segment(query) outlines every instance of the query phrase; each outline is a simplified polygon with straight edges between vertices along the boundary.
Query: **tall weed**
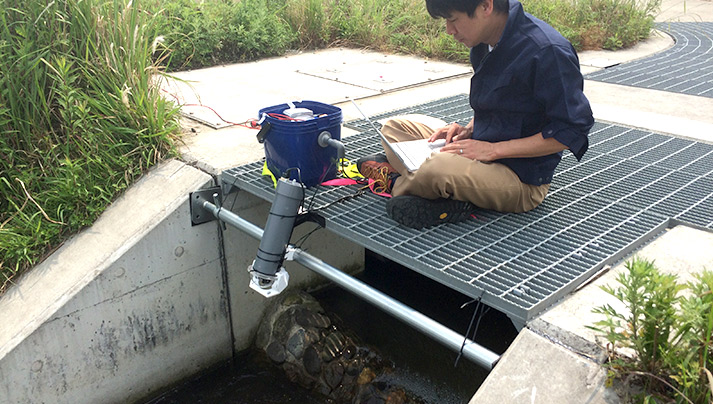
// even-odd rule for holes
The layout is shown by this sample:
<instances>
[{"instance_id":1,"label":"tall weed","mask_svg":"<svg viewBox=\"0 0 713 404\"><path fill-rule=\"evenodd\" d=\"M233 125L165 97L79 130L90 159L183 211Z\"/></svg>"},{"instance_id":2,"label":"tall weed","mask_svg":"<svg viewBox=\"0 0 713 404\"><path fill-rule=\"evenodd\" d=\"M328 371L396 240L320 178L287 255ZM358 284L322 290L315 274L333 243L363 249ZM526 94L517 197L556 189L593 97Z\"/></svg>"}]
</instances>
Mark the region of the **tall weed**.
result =
<instances>
[{"instance_id":1,"label":"tall weed","mask_svg":"<svg viewBox=\"0 0 713 404\"><path fill-rule=\"evenodd\" d=\"M288 0L277 10L296 35L294 45L304 49L309 49L325 47L339 42L340 34L339 30L335 25L335 21L332 17L337 13L338 1L322 0Z\"/></svg>"},{"instance_id":2,"label":"tall weed","mask_svg":"<svg viewBox=\"0 0 713 404\"><path fill-rule=\"evenodd\" d=\"M102 2L91 0L22 1L0 0L3 23L0 32L0 128L0 201L6 201L0 205L0 289L18 272L34 264L68 235L92 223L111 201L144 171L172 153L172 138L178 129L176 106L162 99L157 85L161 72L152 60L153 42L152 16L138 4L121 0ZM161 59L160 51L153 57Z\"/></svg>"}]
</instances>

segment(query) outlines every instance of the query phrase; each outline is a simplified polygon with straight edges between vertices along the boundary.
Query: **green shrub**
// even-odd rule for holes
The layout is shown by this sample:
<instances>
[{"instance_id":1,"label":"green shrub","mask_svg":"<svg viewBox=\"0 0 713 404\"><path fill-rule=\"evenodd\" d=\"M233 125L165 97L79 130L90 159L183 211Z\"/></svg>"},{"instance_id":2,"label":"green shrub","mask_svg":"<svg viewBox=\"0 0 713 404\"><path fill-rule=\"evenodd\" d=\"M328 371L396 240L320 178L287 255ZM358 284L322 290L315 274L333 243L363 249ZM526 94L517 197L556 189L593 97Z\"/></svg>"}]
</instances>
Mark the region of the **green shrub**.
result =
<instances>
[{"instance_id":1,"label":"green shrub","mask_svg":"<svg viewBox=\"0 0 713 404\"><path fill-rule=\"evenodd\" d=\"M361 0L347 1L325 0L288 0L280 12L283 17L297 33L298 45L302 49L336 45L390 52L396 52L443 59L465 61L468 57L468 50L445 33L444 22L430 17L426 11L424 0Z\"/></svg>"},{"instance_id":2,"label":"green shrub","mask_svg":"<svg viewBox=\"0 0 713 404\"><path fill-rule=\"evenodd\" d=\"M654 17L660 6L662 0L522 0L523 5L528 12L548 22L568 39L578 50L603 49L614 50L631 46L643 39L647 38L654 24Z\"/></svg>"},{"instance_id":3,"label":"green shrub","mask_svg":"<svg viewBox=\"0 0 713 404\"><path fill-rule=\"evenodd\" d=\"M601 288L625 304L628 312L623 313L616 310L610 305L598 306L594 312L604 315L606 319L596 322L592 328L602 333L609 344L611 377L640 383L642 392L625 398L626 402L649 403L710 403L713 396L713 360L710 356L713 332L713 272L707 270L696 276L696 281L685 285L678 284L675 275L662 274L650 261L635 259L626 263L627 272L620 274L617 279L619 286L615 288L607 286ZM616 355L617 348L631 348L636 355L629 359ZM689 292L685 297L680 292L685 289Z\"/></svg>"},{"instance_id":4,"label":"green shrub","mask_svg":"<svg viewBox=\"0 0 713 404\"><path fill-rule=\"evenodd\" d=\"M166 45L171 51L171 57L168 64L172 70L190 69L251 60L283 54L295 41L295 34L277 14L278 6L271 7L269 2L258 0L215 0L200 2L193 0L160 0L151 4L157 12L158 22L155 33L166 38Z\"/></svg>"}]
</instances>

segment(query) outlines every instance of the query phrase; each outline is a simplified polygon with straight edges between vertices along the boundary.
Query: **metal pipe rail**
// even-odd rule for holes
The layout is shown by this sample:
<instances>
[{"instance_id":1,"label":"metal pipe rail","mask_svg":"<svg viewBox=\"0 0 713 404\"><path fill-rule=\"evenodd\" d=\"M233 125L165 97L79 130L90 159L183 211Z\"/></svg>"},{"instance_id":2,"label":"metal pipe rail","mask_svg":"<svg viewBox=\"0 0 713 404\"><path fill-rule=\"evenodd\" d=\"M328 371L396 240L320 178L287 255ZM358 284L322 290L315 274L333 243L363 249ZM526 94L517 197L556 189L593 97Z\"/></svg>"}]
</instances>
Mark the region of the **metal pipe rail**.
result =
<instances>
[{"instance_id":1,"label":"metal pipe rail","mask_svg":"<svg viewBox=\"0 0 713 404\"><path fill-rule=\"evenodd\" d=\"M463 356L488 370L492 369L500 357L499 355L456 332L404 304L331 266L323 261L300 249L292 248L290 252L293 260L334 282L341 287L363 299L439 342L445 346L457 352L462 350ZM210 213L217 219L245 232L258 240L262 239L264 230L232 212L203 199L199 204L202 209Z\"/></svg>"}]
</instances>

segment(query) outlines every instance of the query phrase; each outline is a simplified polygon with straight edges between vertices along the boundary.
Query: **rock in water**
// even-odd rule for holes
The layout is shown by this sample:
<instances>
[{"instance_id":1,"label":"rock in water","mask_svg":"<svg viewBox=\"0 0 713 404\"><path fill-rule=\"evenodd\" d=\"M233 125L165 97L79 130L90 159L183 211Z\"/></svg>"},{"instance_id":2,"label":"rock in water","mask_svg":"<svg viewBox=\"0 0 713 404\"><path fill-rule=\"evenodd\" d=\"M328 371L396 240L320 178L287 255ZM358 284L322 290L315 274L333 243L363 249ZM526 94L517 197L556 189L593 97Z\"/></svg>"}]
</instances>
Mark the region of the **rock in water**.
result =
<instances>
[{"instance_id":1,"label":"rock in water","mask_svg":"<svg viewBox=\"0 0 713 404\"><path fill-rule=\"evenodd\" d=\"M259 327L256 338L256 346L265 352L275 365L281 367L290 380L306 388L314 390L339 403L363 404L368 403L380 404L393 403L421 403L418 399L410 397L402 388L380 381L379 377L390 372L392 368L375 350L362 344L352 332L340 329L311 295L301 291L285 292L268 311Z\"/></svg>"}]
</instances>

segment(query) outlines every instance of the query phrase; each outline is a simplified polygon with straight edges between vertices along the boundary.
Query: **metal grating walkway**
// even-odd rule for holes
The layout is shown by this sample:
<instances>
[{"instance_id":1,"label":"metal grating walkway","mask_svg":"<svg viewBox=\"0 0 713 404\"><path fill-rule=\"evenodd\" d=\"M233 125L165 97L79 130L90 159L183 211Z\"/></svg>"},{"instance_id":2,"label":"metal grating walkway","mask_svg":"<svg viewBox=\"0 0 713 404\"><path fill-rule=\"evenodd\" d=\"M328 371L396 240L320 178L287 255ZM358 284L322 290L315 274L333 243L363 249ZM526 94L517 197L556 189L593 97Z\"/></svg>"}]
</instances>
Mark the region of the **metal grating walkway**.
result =
<instances>
[{"instance_id":1,"label":"metal grating walkway","mask_svg":"<svg viewBox=\"0 0 713 404\"><path fill-rule=\"evenodd\" d=\"M331 205L336 200L353 194L358 187L318 187L312 206L326 221L326 228L443 284L474 298L481 297L485 303L509 315L514 322L524 323L571 291L604 266L620 259L669 226L682 222L701 228L713 229L713 145L663 135L609 124L596 123L590 135L590 149L580 163L567 151L556 173L550 193L543 204L531 212L520 214L506 214L489 211L478 211L477 218L456 224L447 224L421 231L400 227L385 216L385 198L366 194ZM271 183L260 176L262 161L224 171L221 182L229 188L235 186L270 201L274 192ZM461 121L471 118L467 97L462 95L382 115L391 116L406 113L422 113L450 121ZM349 160L381 150L376 133L366 131L344 139ZM363 129L366 122L358 121L346 125ZM314 192L313 187L308 193L308 202Z\"/></svg>"},{"instance_id":2,"label":"metal grating walkway","mask_svg":"<svg viewBox=\"0 0 713 404\"><path fill-rule=\"evenodd\" d=\"M615 66L586 75L586 79L611 83L713 98L713 22L669 22L671 23L657 23L656 28L673 36L675 43L672 48L643 59Z\"/></svg>"}]
</instances>

